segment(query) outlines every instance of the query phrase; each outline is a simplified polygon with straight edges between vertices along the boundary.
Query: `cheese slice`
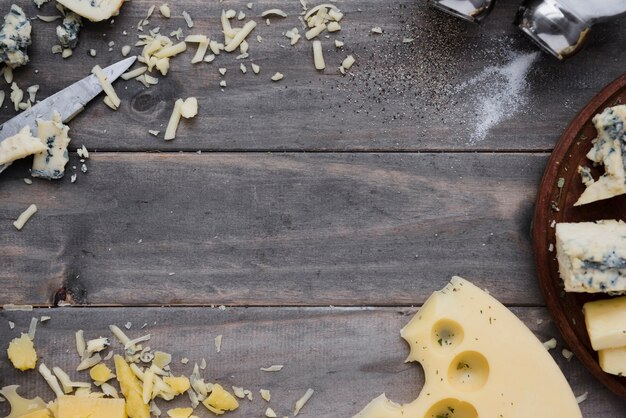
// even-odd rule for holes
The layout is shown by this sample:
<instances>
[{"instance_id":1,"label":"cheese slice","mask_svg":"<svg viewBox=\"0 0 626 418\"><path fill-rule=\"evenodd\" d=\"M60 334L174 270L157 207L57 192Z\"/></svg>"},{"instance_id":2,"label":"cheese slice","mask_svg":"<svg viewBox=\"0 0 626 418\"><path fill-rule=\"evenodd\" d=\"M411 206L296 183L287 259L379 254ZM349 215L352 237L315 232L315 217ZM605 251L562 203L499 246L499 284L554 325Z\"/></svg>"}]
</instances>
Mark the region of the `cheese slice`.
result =
<instances>
[{"instance_id":1,"label":"cheese slice","mask_svg":"<svg viewBox=\"0 0 626 418\"><path fill-rule=\"evenodd\" d=\"M63 177L65 172L65 166L69 160L69 157L67 148L70 142L70 138L68 136L69 128L62 123L60 114L55 112L51 121L37 120L38 131L37 135L41 143L45 145L45 150L35 155L31 172L32 177L51 179L59 179Z\"/></svg>"},{"instance_id":2,"label":"cheese slice","mask_svg":"<svg viewBox=\"0 0 626 418\"><path fill-rule=\"evenodd\" d=\"M589 293L610 292L626 292L626 223L614 220L603 220L595 222L569 223L560 223L556 225L556 249L560 275L568 292L585 292Z\"/></svg>"},{"instance_id":3,"label":"cheese slice","mask_svg":"<svg viewBox=\"0 0 626 418\"><path fill-rule=\"evenodd\" d=\"M31 24L24 12L19 6L12 4L9 12L4 18L4 23L0 32L0 62L2 62L12 69L27 64L29 60L27 53L27 48L31 43Z\"/></svg>"},{"instance_id":4,"label":"cheese slice","mask_svg":"<svg viewBox=\"0 0 626 418\"><path fill-rule=\"evenodd\" d=\"M88 19L93 22L97 22L108 19L119 14L119 10L125 0L56 0L61 4L79 15Z\"/></svg>"},{"instance_id":5,"label":"cheese slice","mask_svg":"<svg viewBox=\"0 0 626 418\"><path fill-rule=\"evenodd\" d=\"M606 349L598 351L599 362L602 369L604 371L607 373L619 376L626 376L626 347L619 347L621 348Z\"/></svg>"},{"instance_id":6,"label":"cheese slice","mask_svg":"<svg viewBox=\"0 0 626 418\"><path fill-rule=\"evenodd\" d=\"M22 129L19 133L0 142L0 165L7 164L34 154L44 152L46 149L45 145L37 138L32 136L31 129L27 126Z\"/></svg>"},{"instance_id":7,"label":"cheese slice","mask_svg":"<svg viewBox=\"0 0 626 418\"><path fill-rule=\"evenodd\" d=\"M67 396L58 397L58 413L57 418L127 418L124 399L101 398L77 396Z\"/></svg>"},{"instance_id":8,"label":"cheese slice","mask_svg":"<svg viewBox=\"0 0 626 418\"><path fill-rule=\"evenodd\" d=\"M383 395L373 400L356 418L498 418L553 418L557 417L582 418L581 413L575 398L564 376L544 346L516 316L495 299L464 279L455 276L443 290L434 293L400 333L410 346L410 354L407 361L419 361L424 368L425 384L418 398L410 404L399 405L390 401Z\"/></svg>"},{"instance_id":9,"label":"cheese slice","mask_svg":"<svg viewBox=\"0 0 626 418\"><path fill-rule=\"evenodd\" d=\"M609 198L626 193L626 177L624 157L626 146L624 139L626 135L626 104L607 108L601 113L596 115L592 120L596 128L598 135L593 141L593 147L586 156L594 163L604 165L605 173L596 181L585 176L583 178L587 187L574 206L578 206Z\"/></svg>"},{"instance_id":10,"label":"cheese slice","mask_svg":"<svg viewBox=\"0 0 626 418\"><path fill-rule=\"evenodd\" d=\"M617 348L626 346L626 296L615 298L588 302L583 305L586 326L592 347L595 351L611 348Z\"/></svg>"}]
</instances>

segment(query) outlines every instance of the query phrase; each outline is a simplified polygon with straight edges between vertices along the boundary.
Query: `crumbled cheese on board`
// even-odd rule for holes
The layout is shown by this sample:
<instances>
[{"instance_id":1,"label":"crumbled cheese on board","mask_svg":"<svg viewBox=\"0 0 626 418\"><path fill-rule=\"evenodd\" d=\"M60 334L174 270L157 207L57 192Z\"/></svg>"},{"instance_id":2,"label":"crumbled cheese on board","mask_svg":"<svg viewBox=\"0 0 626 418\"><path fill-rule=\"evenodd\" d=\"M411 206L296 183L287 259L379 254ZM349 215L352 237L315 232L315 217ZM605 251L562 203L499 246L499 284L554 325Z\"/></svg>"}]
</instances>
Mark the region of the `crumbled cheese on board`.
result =
<instances>
[{"instance_id":1,"label":"crumbled cheese on board","mask_svg":"<svg viewBox=\"0 0 626 418\"><path fill-rule=\"evenodd\" d=\"M298 414L314 393L313 389L309 388L301 398L296 402L294 412L294 416L297 416Z\"/></svg>"},{"instance_id":2,"label":"crumbled cheese on board","mask_svg":"<svg viewBox=\"0 0 626 418\"><path fill-rule=\"evenodd\" d=\"M20 214L16 221L13 222L13 226L18 230L22 230L22 229L28 221L37 211L38 210L36 205L35 204L31 204L25 211Z\"/></svg>"}]
</instances>

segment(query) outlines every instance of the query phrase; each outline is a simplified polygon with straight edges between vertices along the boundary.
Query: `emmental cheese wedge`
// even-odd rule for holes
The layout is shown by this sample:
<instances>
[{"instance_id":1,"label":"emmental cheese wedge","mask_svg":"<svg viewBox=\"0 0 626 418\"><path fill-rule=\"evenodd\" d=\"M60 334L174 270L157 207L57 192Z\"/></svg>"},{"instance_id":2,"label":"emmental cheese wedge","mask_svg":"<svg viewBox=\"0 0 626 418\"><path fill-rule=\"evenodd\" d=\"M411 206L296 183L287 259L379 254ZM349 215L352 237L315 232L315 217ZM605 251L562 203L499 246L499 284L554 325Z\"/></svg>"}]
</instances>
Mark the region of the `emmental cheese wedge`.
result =
<instances>
[{"instance_id":1,"label":"emmental cheese wedge","mask_svg":"<svg viewBox=\"0 0 626 418\"><path fill-rule=\"evenodd\" d=\"M58 398L58 414L57 418L127 418L124 399L100 398L80 396L62 396Z\"/></svg>"},{"instance_id":2,"label":"emmental cheese wedge","mask_svg":"<svg viewBox=\"0 0 626 418\"><path fill-rule=\"evenodd\" d=\"M583 309L587 330L593 349L597 351L604 349L626 347L626 296L615 298L584 303Z\"/></svg>"},{"instance_id":3,"label":"emmental cheese wedge","mask_svg":"<svg viewBox=\"0 0 626 418\"><path fill-rule=\"evenodd\" d=\"M108 19L119 14L119 10L125 0L58 0L56 1L77 14L90 20L90 21L97 22Z\"/></svg>"},{"instance_id":4,"label":"emmental cheese wedge","mask_svg":"<svg viewBox=\"0 0 626 418\"><path fill-rule=\"evenodd\" d=\"M395 404L382 395L371 402L356 418L498 418L553 418L557 417L582 418L581 413L575 398L564 376L544 346L516 316L494 298L462 278L454 277L446 287L432 295L405 328L400 333L410 346L410 354L407 361L419 361L424 368L425 384L419 396L414 402L404 405Z\"/></svg>"}]
</instances>

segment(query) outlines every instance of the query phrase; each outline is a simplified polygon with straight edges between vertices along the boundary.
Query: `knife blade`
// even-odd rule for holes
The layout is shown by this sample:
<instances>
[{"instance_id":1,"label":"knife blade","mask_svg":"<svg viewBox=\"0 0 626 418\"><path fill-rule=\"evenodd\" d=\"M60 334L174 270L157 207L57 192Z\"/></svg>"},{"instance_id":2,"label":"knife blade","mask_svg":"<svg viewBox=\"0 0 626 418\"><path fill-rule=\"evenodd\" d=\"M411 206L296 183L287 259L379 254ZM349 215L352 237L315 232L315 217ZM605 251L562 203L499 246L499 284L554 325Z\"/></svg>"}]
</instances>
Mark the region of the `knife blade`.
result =
<instances>
[{"instance_id":1,"label":"knife blade","mask_svg":"<svg viewBox=\"0 0 626 418\"><path fill-rule=\"evenodd\" d=\"M53 112L57 111L61 115L61 119L65 122L69 120L81 111L93 99L102 92L102 88L96 76L92 74L49 97L0 126L0 142L7 138L16 134L26 126L30 126L32 131L36 132L37 127L36 124L37 119L51 120ZM133 56L106 67L103 71L111 83L117 79L133 65L137 58ZM10 164L0 165L0 173L6 169Z\"/></svg>"}]
</instances>

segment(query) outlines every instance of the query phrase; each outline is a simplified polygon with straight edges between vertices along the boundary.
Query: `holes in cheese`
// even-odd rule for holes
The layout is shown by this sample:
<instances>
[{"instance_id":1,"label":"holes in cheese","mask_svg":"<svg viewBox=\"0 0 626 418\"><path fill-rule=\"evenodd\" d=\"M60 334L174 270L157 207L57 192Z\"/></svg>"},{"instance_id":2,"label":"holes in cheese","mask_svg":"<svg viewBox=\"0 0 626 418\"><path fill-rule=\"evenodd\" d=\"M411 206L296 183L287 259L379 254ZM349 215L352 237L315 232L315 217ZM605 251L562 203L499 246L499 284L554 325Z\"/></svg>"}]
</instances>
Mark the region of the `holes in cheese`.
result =
<instances>
[{"instance_id":1,"label":"holes in cheese","mask_svg":"<svg viewBox=\"0 0 626 418\"><path fill-rule=\"evenodd\" d=\"M490 295L463 279L455 276L448 285L432 295L402 331L401 335L411 346L407 361L419 361L424 368L425 383L418 400L403 406L391 402L383 395L372 401L356 418L438 418L519 417L548 418L560 417L581 418L581 413L575 398L564 376L548 352L530 330L510 311Z\"/></svg>"},{"instance_id":2,"label":"holes in cheese","mask_svg":"<svg viewBox=\"0 0 626 418\"><path fill-rule=\"evenodd\" d=\"M452 361L448 369L448 379L451 385L461 391L474 391L483 387L487 382L489 378L489 364L485 356L478 352L474 351L468 351L458 354Z\"/></svg>"},{"instance_id":3,"label":"holes in cheese","mask_svg":"<svg viewBox=\"0 0 626 418\"><path fill-rule=\"evenodd\" d=\"M464 335L462 326L458 323L449 319L441 319L433 326L432 331L431 344L436 347L441 347L449 349L453 349L463 341Z\"/></svg>"}]
</instances>

